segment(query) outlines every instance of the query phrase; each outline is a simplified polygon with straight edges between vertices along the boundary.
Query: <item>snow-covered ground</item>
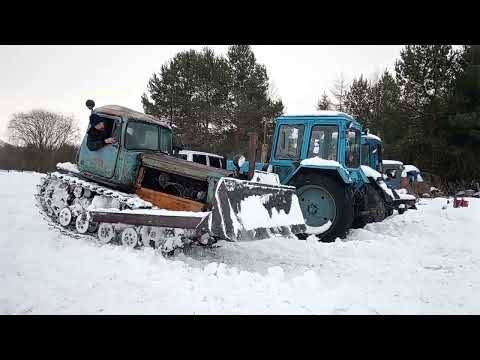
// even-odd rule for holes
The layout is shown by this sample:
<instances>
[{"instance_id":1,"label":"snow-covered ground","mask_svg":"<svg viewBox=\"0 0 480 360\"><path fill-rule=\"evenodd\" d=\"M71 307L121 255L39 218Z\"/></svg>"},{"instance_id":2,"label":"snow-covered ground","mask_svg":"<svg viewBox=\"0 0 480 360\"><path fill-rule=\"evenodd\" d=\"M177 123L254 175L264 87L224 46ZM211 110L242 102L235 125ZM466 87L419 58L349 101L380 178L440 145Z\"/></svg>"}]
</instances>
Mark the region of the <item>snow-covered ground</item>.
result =
<instances>
[{"instance_id":1,"label":"snow-covered ground","mask_svg":"<svg viewBox=\"0 0 480 360\"><path fill-rule=\"evenodd\" d=\"M195 250L189 255L182 254L172 259L166 259L150 249L133 250L111 245L100 247L92 242L70 238L49 229L40 217L34 205L33 193L41 175L29 173L8 173L0 171L0 313L9 314L480 314L480 199L469 199L471 207L454 209L450 203L445 210L446 199L423 200L418 211L411 210L402 215L395 215L381 223L367 225L364 229L352 230L346 240L328 244L279 238L247 243L221 243L219 248L207 251Z\"/></svg>"}]
</instances>

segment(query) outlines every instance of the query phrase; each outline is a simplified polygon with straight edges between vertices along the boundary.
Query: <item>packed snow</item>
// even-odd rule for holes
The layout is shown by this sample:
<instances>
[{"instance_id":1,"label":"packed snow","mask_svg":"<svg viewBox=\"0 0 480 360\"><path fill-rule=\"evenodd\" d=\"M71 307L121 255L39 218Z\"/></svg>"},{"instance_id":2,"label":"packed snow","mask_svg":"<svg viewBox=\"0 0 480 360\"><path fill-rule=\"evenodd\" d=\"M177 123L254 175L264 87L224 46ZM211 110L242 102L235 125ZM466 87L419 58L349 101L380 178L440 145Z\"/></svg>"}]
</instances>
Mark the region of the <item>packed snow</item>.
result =
<instances>
[{"instance_id":1,"label":"packed snow","mask_svg":"<svg viewBox=\"0 0 480 360\"><path fill-rule=\"evenodd\" d=\"M308 166L329 166L338 168L342 166L337 161L324 159L317 156L317 157L308 158L301 161L301 165Z\"/></svg>"},{"instance_id":2,"label":"packed snow","mask_svg":"<svg viewBox=\"0 0 480 360\"><path fill-rule=\"evenodd\" d=\"M422 199L417 210L408 210L402 215L395 214L380 223L369 224L363 229L351 230L346 239L328 243L318 243L313 235L304 241L278 237L272 239L240 243L221 242L213 249L192 248L188 253L166 259L152 249L135 250L114 245L100 246L91 241L71 238L49 228L35 208L33 194L41 175L29 173L0 172L0 227L0 313L5 314L480 314L480 244L478 234L480 223L480 199L469 199L469 208L455 208L443 198Z\"/></svg>"}]
</instances>

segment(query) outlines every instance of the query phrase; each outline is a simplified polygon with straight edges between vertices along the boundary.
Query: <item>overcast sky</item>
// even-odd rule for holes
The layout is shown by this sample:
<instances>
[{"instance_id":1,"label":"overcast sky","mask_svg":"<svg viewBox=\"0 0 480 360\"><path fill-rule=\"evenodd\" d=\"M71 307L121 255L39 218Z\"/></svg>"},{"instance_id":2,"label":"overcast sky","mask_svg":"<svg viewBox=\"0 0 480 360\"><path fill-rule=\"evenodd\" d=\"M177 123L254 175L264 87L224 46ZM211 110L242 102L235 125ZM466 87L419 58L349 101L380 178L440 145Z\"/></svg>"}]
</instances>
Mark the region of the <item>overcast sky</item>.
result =
<instances>
[{"instance_id":1,"label":"overcast sky","mask_svg":"<svg viewBox=\"0 0 480 360\"><path fill-rule=\"evenodd\" d=\"M82 132L87 128L89 111L84 104L88 98L95 100L97 106L112 104L122 105L143 112L140 99L152 74L159 71L160 67L178 52L187 49L200 49L205 45L179 46L162 45L148 46L26 46L0 46L0 138L7 139L7 123L13 113L40 108L75 116L79 121ZM315 111L315 104L323 92L330 89L335 78L342 72L348 81L363 74L369 77L386 69L393 71L395 59L399 57L402 45L354 46L270 46L261 45L252 47L258 62L265 64L276 95L282 99L288 113L311 113ZM215 45L211 46L217 54L225 54L228 46Z\"/></svg>"}]
</instances>

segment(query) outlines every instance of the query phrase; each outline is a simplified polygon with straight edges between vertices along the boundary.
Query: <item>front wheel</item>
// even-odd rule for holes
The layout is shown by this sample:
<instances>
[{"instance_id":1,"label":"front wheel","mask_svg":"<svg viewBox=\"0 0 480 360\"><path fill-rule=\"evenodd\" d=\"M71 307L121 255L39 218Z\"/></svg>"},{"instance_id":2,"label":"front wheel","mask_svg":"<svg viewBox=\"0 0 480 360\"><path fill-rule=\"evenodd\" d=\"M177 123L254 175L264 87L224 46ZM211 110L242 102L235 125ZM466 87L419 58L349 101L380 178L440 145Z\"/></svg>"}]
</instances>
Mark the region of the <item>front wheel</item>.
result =
<instances>
[{"instance_id":1,"label":"front wheel","mask_svg":"<svg viewBox=\"0 0 480 360\"><path fill-rule=\"evenodd\" d=\"M303 186L297 187L297 194L306 225L312 228L329 227L317 236L322 242L333 242L338 237L344 238L351 225L353 213L352 202L349 195L349 190L346 184L337 181L330 176L315 175L311 175L301 181ZM307 234L301 234L297 237L305 239Z\"/></svg>"}]
</instances>

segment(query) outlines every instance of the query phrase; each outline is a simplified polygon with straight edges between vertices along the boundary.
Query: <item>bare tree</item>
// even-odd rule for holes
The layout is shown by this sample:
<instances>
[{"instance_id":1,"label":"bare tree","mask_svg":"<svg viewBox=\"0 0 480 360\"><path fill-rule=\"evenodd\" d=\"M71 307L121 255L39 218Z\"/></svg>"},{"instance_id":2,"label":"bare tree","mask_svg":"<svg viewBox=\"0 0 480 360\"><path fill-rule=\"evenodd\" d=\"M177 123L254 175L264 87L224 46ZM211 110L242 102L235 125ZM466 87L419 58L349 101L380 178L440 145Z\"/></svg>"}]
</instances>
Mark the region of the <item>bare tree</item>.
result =
<instances>
[{"instance_id":1,"label":"bare tree","mask_svg":"<svg viewBox=\"0 0 480 360\"><path fill-rule=\"evenodd\" d=\"M60 114L44 110L32 110L26 113L21 112L13 114L11 119L8 124L9 139L15 144L30 148L41 153L55 151L66 145L73 144L78 138L79 134L79 130L77 122L74 117Z\"/></svg>"},{"instance_id":2,"label":"bare tree","mask_svg":"<svg viewBox=\"0 0 480 360\"><path fill-rule=\"evenodd\" d=\"M330 91L336 100L337 101L336 106L338 111L345 111L345 100L346 94L348 90L348 84L342 73L335 79L332 89Z\"/></svg>"}]
</instances>

